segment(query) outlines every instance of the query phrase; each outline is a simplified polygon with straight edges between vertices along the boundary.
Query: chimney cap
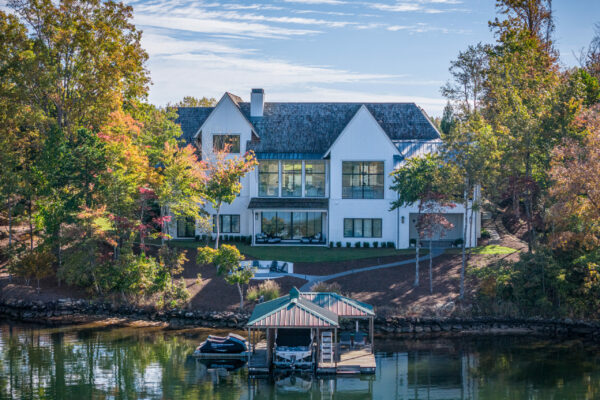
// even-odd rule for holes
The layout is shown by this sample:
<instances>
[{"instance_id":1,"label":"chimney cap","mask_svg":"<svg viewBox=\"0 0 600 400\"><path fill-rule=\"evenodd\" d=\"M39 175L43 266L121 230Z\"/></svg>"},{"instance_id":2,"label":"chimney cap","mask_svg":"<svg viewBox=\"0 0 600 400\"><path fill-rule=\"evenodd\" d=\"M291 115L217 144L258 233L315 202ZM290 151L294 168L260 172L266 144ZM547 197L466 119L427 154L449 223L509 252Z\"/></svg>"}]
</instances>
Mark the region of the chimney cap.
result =
<instances>
[{"instance_id":1,"label":"chimney cap","mask_svg":"<svg viewBox=\"0 0 600 400\"><path fill-rule=\"evenodd\" d=\"M263 93L264 95L264 89L260 88L253 88L251 92L252 93Z\"/></svg>"}]
</instances>

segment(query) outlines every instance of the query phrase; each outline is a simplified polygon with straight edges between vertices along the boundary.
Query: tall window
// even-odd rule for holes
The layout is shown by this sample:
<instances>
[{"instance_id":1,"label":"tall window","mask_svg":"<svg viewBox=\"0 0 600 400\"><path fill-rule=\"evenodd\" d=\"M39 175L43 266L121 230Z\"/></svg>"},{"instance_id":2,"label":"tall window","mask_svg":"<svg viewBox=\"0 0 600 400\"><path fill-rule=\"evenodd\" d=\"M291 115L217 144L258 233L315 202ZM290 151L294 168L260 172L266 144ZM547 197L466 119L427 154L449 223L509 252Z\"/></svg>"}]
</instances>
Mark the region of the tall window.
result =
<instances>
[{"instance_id":1,"label":"tall window","mask_svg":"<svg viewBox=\"0 0 600 400\"><path fill-rule=\"evenodd\" d=\"M228 153L240 153L240 135L236 135L214 134L213 137L213 148L217 151L222 151L226 148Z\"/></svg>"},{"instance_id":2,"label":"tall window","mask_svg":"<svg viewBox=\"0 0 600 400\"><path fill-rule=\"evenodd\" d=\"M282 161L282 197L301 197L302 193L302 161Z\"/></svg>"},{"instance_id":3,"label":"tall window","mask_svg":"<svg viewBox=\"0 0 600 400\"><path fill-rule=\"evenodd\" d=\"M240 233L240 215L219 215L220 223L219 225L220 229L220 233ZM216 215L213 215L213 232L216 233Z\"/></svg>"},{"instance_id":4,"label":"tall window","mask_svg":"<svg viewBox=\"0 0 600 400\"><path fill-rule=\"evenodd\" d=\"M279 197L279 161L261 161L258 168L259 176L259 196L266 197Z\"/></svg>"},{"instance_id":5,"label":"tall window","mask_svg":"<svg viewBox=\"0 0 600 400\"><path fill-rule=\"evenodd\" d=\"M318 234L322 235L323 217L323 213L319 212L261 212L261 231L271 237L278 237L284 240L292 239L297 240L307 237L313 237Z\"/></svg>"},{"instance_id":6,"label":"tall window","mask_svg":"<svg viewBox=\"0 0 600 400\"><path fill-rule=\"evenodd\" d=\"M342 198L353 199L382 199L384 194L384 167L383 162L342 162Z\"/></svg>"},{"instance_id":7,"label":"tall window","mask_svg":"<svg viewBox=\"0 0 600 400\"><path fill-rule=\"evenodd\" d=\"M344 237L376 238L382 238L382 219L373 219L351 218L344 218Z\"/></svg>"},{"instance_id":8,"label":"tall window","mask_svg":"<svg viewBox=\"0 0 600 400\"><path fill-rule=\"evenodd\" d=\"M325 197L325 184L326 180L325 167L325 161L305 161L305 197Z\"/></svg>"},{"instance_id":9,"label":"tall window","mask_svg":"<svg viewBox=\"0 0 600 400\"><path fill-rule=\"evenodd\" d=\"M188 217L186 218L177 220L177 237L181 238L188 237L195 237L195 219Z\"/></svg>"}]
</instances>

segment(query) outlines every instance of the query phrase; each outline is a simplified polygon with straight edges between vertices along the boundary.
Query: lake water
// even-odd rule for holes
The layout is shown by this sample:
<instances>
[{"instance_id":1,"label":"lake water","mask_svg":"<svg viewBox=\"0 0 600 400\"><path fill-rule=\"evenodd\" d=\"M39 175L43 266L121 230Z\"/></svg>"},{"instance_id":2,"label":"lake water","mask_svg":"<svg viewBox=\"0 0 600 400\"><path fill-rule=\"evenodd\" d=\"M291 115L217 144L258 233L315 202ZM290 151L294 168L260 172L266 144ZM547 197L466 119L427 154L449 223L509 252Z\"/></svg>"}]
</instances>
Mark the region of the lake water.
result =
<instances>
[{"instance_id":1,"label":"lake water","mask_svg":"<svg viewBox=\"0 0 600 400\"><path fill-rule=\"evenodd\" d=\"M314 378L308 375L281 376L275 379L249 379L244 365L232 371L207 365L188 357L194 348L209 332L205 330L183 330L167 331L157 328L105 328L92 325L62 328L41 328L0 322L0 399L180 399L419 399L600 399L600 346L575 340L559 341L529 337L497 337L413 340L380 340L376 342L377 373L370 376L341 376L329 378Z\"/></svg>"}]
</instances>

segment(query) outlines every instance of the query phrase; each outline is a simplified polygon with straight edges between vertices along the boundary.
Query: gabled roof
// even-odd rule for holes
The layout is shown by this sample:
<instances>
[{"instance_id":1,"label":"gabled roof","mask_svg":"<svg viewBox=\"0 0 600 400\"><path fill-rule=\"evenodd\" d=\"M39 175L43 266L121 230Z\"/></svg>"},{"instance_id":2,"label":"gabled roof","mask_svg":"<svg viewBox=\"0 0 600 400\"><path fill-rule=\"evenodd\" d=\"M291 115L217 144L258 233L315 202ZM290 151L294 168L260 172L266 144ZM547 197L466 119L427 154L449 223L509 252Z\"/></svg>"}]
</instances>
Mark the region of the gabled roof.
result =
<instances>
[{"instance_id":1,"label":"gabled roof","mask_svg":"<svg viewBox=\"0 0 600 400\"><path fill-rule=\"evenodd\" d=\"M376 316L373 310L373 306L332 292L303 292L299 295L304 298L323 308L330 310L340 317L363 317Z\"/></svg>"},{"instance_id":2,"label":"gabled roof","mask_svg":"<svg viewBox=\"0 0 600 400\"><path fill-rule=\"evenodd\" d=\"M194 137L200 127L203 124L215 107L181 107L177 109L178 117L175 122L180 124L182 131L182 135L181 139L185 140L186 143L193 143Z\"/></svg>"},{"instance_id":3,"label":"gabled roof","mask_svg":"<svg viewBox=\"0 0 600 400\"><path fill-rule=\"evenodd\" d=\"M284 327L288 328L295 327L339 327L338 316L330 310L321 307L307 299L303 298L297 288L293 288L288 295L263 303L257 305L254 310L247 324L248 327Z\"/></svg>"},{"instance_id":4,"label":"gabled roof","mask_svg":"<svg viewBox=\"0 0 600 400\"><path fill-rule=\"evenodd\" d=\"M297 153L324 154L333 143L359 109L364 104L368 110L392 141L401 140L432 140L439 139L440 135L425 114L415 103L337 103L333 102L311 103L291 103L269 102L264 103L263 117L250 117L250 102L242 102L240 98L227 92L225 96L229 97L253 127L253 131L260 139L249 142L248 150L253 150L257 153ZM183 108L185 116L180 116L185 139L192 138L214 108L210 107ZM198 124L193 128L192 123Z\"/></svg>"}]
</instances>

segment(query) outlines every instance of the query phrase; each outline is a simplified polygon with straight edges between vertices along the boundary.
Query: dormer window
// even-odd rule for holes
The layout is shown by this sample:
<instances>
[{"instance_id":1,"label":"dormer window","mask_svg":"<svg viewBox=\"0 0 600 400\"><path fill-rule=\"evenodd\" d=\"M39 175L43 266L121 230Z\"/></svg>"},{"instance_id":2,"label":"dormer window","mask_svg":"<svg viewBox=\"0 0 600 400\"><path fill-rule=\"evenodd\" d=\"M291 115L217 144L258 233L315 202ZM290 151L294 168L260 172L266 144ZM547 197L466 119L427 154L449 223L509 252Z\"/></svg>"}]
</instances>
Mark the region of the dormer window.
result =
<instances>
[{"instance_id":1,"label":"dormer window","mask_svg":"<svg viewBox=\"0 0 600 400\"><path fill-rule=\"evenodd\" d=\"M216 151L225 151L228 153L240 153L240 135L222 134L214 134L213 137L213 149Z\"/></svg>"}]
</instances>

